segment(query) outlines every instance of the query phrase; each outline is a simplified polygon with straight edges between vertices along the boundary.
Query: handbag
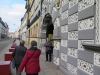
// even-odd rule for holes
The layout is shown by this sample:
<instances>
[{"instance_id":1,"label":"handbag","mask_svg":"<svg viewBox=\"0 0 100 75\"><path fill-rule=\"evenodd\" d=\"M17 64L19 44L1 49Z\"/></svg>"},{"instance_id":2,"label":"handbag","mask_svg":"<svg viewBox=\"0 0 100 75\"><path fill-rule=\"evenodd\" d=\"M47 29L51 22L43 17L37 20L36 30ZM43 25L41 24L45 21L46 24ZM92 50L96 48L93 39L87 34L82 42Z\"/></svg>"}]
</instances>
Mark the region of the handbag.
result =
<instances>
[{"instance_id":1,"label":"handbag","mask_svg":"<svg viewBox=\"0 0 100 75\"><path fill-rule=\"evenodd\" d=\"M12 67L14 70L15 66L15 61L13 57L12 63Z\"/></svg>"}]
</instances>

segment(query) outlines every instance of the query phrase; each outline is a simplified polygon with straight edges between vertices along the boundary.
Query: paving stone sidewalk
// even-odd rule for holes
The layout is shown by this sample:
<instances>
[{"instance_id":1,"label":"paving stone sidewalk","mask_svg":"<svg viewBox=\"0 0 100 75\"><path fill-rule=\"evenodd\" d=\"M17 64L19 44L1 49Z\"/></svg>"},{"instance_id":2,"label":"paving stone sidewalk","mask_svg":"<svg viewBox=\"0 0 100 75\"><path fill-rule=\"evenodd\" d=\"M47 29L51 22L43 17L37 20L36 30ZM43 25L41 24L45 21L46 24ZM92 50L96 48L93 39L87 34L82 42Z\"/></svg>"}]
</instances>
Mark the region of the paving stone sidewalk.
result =
<instances>
[{"instance_id":1,"label":"paving stone sidewalk","mask_svg":"<svg viewBox=\"0 0 100 75\"><path fill-rule=\"evenodd\" d=\"M40 57L40 61L41 73L40 71L39 75L65 75L63 73L56 69L54 67L52 62L45 62L45 55L40 54L42 55ZM0 60L4 60L4 54L9 51L8 49L10 48L12 44L10 44L5 48L4 49L0 54ZM11 66L11 75L16 75L16 70L14 68L13 70ZM26 75L24 70L22 73L22 75ZM17 45L19 45L19 40L16 41ZM25 46L29 48L27 45Z\"/></svg>"}]
</instances>

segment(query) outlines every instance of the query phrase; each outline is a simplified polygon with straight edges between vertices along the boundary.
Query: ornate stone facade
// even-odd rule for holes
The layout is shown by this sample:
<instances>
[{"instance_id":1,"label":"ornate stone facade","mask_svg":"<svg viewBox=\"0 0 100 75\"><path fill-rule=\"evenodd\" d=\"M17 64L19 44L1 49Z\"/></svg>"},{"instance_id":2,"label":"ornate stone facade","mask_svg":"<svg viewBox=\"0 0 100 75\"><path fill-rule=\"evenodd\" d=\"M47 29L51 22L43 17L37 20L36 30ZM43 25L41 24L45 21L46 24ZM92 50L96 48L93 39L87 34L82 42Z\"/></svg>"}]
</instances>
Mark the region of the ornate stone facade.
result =
<instances>
[{"instance_id":1,"label":"ornate stone facade","mask_svg":"<svg viewBox=\"0 0 100 75\"><path fill-rule=\"evenodd\" d=\"M60 0L60 3L58 8L56 5L56 0L53 2L51 2L51 13L50 13L52 16L52 22L54 26L54 28L53 33L54 31L53 38L54 42L53 55L53 62L55 66L59 66L59 68L62 72L63 69L63 73L66 75L99 75L100 73L100 72L96 70L99 70L100 68L100 51L96 52L96 51L93 47L97 46L96 50L97 48L98 50L100 43L100 24L99 22L100 18L99 12L100 14L100 1L98 0ZM89 48L86 47L89 46Z\"/></svg>"}]
</instances>

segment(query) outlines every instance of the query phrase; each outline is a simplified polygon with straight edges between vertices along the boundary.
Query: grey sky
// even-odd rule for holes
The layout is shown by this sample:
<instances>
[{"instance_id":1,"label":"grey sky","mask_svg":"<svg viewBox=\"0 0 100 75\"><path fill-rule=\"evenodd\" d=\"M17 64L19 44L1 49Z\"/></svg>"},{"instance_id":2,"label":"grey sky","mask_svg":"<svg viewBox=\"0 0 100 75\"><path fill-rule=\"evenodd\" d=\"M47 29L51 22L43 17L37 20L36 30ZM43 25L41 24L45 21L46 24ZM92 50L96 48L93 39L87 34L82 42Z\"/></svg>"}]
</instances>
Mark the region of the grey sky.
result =
<instances>
[{"instance_id":1,"label":"grey sky","mask_svg":"<svg viewBox=\"0 0 100 75\"><path fill-rule=\"evenodd\" d=\"M21 25L21 21L20 21L22 17L23 17L26 10L25 7L25 3L23 4L11 2L11 0L3 0L5 1L1 0L3 1L0 0L0 16L3 20L5 23L6 21L9 26L10 30L8 31L13 32ZM10 4L10 5L9 6L9 4ZM14 24L15 24L15 25L14 26Z\"/></svg>"}]
</instances>

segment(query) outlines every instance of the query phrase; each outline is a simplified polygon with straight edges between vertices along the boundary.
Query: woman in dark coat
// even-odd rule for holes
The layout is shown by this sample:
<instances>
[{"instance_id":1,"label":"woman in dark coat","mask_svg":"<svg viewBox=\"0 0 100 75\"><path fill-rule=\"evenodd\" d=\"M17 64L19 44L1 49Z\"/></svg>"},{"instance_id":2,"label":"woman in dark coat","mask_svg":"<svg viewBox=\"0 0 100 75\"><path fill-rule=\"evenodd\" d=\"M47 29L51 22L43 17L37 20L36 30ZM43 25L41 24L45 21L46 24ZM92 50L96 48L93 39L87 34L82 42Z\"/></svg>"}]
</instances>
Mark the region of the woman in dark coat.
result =
<instances>
[{"instance_id":1,"label":"woman in dark coat","mask_svg":"<svg viewBox=\"0 0 100 75\"><path fill-rule=\"evenodd\" d=\"M47 37L46 42L44 45L46 48L46 61L48 61L48 55L49 57L49 62L51 62L51 58L52 48L52 39L49 40Z\"/></svg>"},{"instance_id":2,"label":"woman in dark coat","mask_svg":"<svg viewBox=\"0 0 100 75\"><path fill-rule=\"evenodd\" d=\"M23 70L25 66L25 69L26 75L38 75L38 74L40 71L39 59L41 52L42 51L37 48L37 42L36 41L32 41L31 44L31 48L27 50L25 55L19 67L18 71L20 72L24 71Z\"/></svg>"}]
</instances>

